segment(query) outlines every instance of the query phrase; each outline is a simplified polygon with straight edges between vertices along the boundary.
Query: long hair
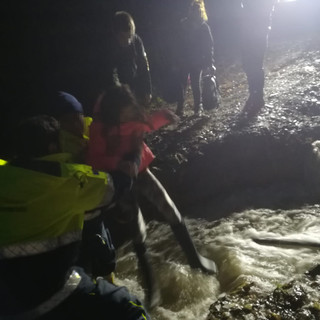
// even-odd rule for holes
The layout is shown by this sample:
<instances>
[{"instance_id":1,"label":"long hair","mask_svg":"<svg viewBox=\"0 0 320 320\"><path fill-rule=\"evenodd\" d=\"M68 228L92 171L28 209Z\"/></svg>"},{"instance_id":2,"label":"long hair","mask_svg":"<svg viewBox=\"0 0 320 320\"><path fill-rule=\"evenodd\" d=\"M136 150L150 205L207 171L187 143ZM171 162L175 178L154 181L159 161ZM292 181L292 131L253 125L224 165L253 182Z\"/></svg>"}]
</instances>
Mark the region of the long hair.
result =
<instances>
[{"instance_id":1,"label":"long hair","mask_svg":"<svg viewBox=\"0 0 320 320\"><path fill-rule=\"evenodd\" d=\"M132 17L128 12L123 11L120 11L116 12L113 18L113 30L115 34L122 32L130 32L132 35L135 34L135 25L134 21Z\"/></svg>"},{"instance_id":2,"label":"long hair","mask_svg":"<svg viewBox=\"0 0 320 320\"><path fill-rule=\"evenodd\" d=\"M114 126L120 126L120 118L122 110L127 107L130 106L134 109L134 116L132 121L136 121L146 123L146 115L144 111L137 102L135 97L130 89L128 85L123 84L119 84L111 87L106 90L102 99L100 103L100 119L103 123L106 128L110 128Z\"/></svg>"},{"instance_id":3,"label":"long hair","mask_svg":"<svg viewBox=\"0 0 320 320\"><path fill-rule=\"evenodd\" d=\"M50 144L54 144L59 147L59 133L60 127L58 122L55 118L45 115L39 115L37 116L31 117L23 120L17 125L14 131L12 139L12 155L17 158L27 158L29 159L44 156L49 154L49 148Z\"/></svg>"}]
</instances>

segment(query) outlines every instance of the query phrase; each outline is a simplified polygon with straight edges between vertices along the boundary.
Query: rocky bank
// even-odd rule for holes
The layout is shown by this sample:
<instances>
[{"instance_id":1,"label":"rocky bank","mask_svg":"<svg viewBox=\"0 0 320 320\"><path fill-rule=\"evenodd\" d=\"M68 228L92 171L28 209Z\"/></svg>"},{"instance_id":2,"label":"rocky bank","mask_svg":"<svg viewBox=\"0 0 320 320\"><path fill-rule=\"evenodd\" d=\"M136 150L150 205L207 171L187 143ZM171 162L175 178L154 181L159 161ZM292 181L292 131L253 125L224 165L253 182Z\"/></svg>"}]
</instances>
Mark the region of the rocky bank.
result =
<instances>
[{"instance_id":1,"label":"rocky bank","mask_svg":"<svg viewBox=\"0 0 320 320\"><path fill-rule=\"evenodd\" d=\"M266 207L277 208L285 208L318 201L317 189L318 185L316 160L313 151L312 143L320 138L320 37L316 35L306 38L282 42L274 41L270 43L265 63L266 78L265 93L266 105L255 114L248 115L242 111L247 97L247 89L246 78L238 62L229 65L223 64L217 66L217 76L220 88L221 98L220 106L201 117L194 117L190 107L186 109L186 114L178 124L157 132L147 138L149 143L157 157L153 164L153 169L164 184L185 215L216 219L229 213L248 208ZM153 107L168 107L174 110L175 106L166 104L160 100ZM191 92L189 92L187 103L192 104ZM210 202L210 212L206 210Z\"/></svg>"},{"instance_id":2,"label":"rocky bank","mask_svg":"<svg viewBox=\"0 0 320 320\"><path fill-rule=\"evenodd\" d=\"M213 111L201 117L194 117L190 108L176 126L172 126L150 135L147 139L157 157L152 168L163 183L184 215L215 220L249 208L264 208L281 209L296 208L319 202L320 174L320 164L317 153L318 144L313 142L320 139L320 38L316 35L292 41L270 43L265 65L266 73L265 95L266 105L254 115L248 115L243 112L243 107L247 97L246 79L239 63L217 65L221 96L221 105ZM311 274L303 275L288 283L279 285L274 291L268 294L255 291L255 285L247 282L232 292L222 294L210 307L207 319L320 319L319 304L305 288L303 284L308 283L308 287L319 291L319 270L315 269ZM160 100L153 107L168 107L174 110L174 105L168 105ZM193 102L189 91L189 104Z\"/></svg>"}]
</instances>

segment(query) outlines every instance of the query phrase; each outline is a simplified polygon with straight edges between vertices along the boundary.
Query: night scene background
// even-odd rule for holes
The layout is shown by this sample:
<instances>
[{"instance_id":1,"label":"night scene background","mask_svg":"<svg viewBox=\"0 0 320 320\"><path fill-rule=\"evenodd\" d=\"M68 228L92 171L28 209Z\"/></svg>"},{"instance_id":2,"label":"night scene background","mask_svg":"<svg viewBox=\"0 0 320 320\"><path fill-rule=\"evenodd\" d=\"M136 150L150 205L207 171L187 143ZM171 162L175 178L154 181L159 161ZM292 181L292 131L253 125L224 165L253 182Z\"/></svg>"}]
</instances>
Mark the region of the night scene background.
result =
<instances>
[{"instance_id":1,"label":"night scene background","mask_svg":"<svg viewBox=\"0 0 320 320\"><path fill-rule=\"evenodd\" d=\"M97 85L103 76L99 70L103 69L104 57L108 49L107 38L112 14L117 10L125 10L131 13L136 23L137 32L143 39L150 62L153 84L160 95L170 77L170 42L175 41L173 31L175 26L186 14L191 0L116 0L112 1L100 0L86 1L80 0L57 0L53 1L33 0L31 1L1 1L1 114L4 116L16 109L21 113L28 114L33 108L38 111L41 106L36 106L41 100L41 95L48 91L56 88L70 92L80 99L89 113ZM239 0L207 0L205 4L215 43L215 57L218 65L221 59L231 59L237 55L238 23L238 14ZM278 36L289 37L294 36L317 22L319 5L316 0L301 0L279 5L274 18L273 28L278 30ZM308 21L303 21L307 17Z\"/></svg>"},{"instance_id":2,"label":"night scene background","mask_svg":"<svg viewBox=\"0 0 320 320\"><path fill-rule=\"evenodd\" d=\"M270 37L271 43L265 61L267 73L265 92L266 105L252 122L238 123L247 94L246 79L240 63L239 22L239 0L205 0L206 8L215 43L215 59L222 98L221 106L210 115L202 118L188 117L179 122L175 129L160 131L148 137L152 151L156 154L154 165L157 175L186 219L191 234L201 252L215 261L219 268L219 276L213 277L188 269L167 225L155 222L148 225L148 245L164 299L163 304L151 314L156 320L204 319L212 303L210 320L222 319L220 312L242 305L256 305L257 298L277 307L283 303L289 319L319 319L319 280L311 281L304 277L304 273L320 262L319 250L305 246L305 242L314 241L319 247L320 208L319 204L320 184L320 91L319 87L320 63L320 0L280 0L274 15ZM150 64L154 98L161 97L161 107L174 101L172 70L172 45L176 40L173 30L187 13L191 0L2 0L0 4L1 19L0 82L0 158L5 155L8 133L18 120L44 111L49 92L63 90L75 95L82 103L87 115L91 115L93 104L104 82L104 68L113 13L118 10L131 12L136 24L136 30L143 40ZM119 257L117 280L136 294L143 295L130 249L124 248ZM296 247L264 246L251 241L255 237L300 241ZM279 285L294 277L298 280L298 287L293 282L293 295L284 290L279 293ZM305 309L292 309L288 301L301 301L305 298ZM256 295L251 295L250 287L253 282L257 285ZM315 141L314 149L319 152L316 160L310 143ZM233 290L243 283L247 284L234 294ZM246 316L250 310L243 308L241 312ZM226 292L232 293L228 296L219 295ZM309 301L306 296L315 297ZM267 310L262 303L260 308Z\"/></svg>"}]
</instances>

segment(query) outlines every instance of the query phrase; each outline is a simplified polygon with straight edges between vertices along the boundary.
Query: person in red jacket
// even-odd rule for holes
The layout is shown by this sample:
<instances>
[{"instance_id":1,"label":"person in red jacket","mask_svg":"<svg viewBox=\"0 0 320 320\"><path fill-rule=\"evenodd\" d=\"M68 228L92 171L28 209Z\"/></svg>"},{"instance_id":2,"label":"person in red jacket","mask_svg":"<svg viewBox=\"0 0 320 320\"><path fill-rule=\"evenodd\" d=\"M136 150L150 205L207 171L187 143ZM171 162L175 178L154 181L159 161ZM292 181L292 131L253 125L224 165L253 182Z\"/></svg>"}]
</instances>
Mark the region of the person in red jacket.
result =
<instances>
[{"instance_id":1,"label":"person in red jacket","mask_svg":"<svg viewBox=\"0 0 320 320\"><path fill-rule=\"evenodd\" d=\"M128 86L124 85L119 85L111 88L100 97L96 107L96 111L93 122L90 127L90 138L87 157L87 163L97 170L105 170L109 172L120 168L127 171L132 176L136 176L136 180L134 188L140 196L147 198L162 216L165 221L169 223L176 238L186 254L189 263L192 268L199 268L206 272L213 273L217 272L216 266L214 262L201 256L197 251L190 236L183 219L179 211L161 183L149 169L148 167L154 158L153 154L149 148L143 141L143 137L145 133L155 130L178 119L176 115L168 110L161 110L147 116L144 111L140 109L135 99ZM145 234L139 234L140 240L145 238ZM141 213L138 204L135 212Z\"/></svg>"}]
</instances>

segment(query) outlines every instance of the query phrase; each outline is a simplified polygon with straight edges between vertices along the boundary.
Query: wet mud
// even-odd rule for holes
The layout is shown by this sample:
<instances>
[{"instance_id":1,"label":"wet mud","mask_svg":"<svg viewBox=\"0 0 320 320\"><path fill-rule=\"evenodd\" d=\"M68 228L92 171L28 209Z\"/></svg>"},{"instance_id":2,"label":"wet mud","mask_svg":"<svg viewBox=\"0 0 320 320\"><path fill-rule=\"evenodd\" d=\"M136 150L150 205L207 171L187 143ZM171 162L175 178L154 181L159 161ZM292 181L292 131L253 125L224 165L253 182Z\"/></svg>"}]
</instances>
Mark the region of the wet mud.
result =
<instances>
[{"instance_id":1,"label":"wet mud","mask_svg":"<svg viewBox=\"0 0 320 320\"><path fill-rule=\"evenodd\" d=\"M214 220L226 215L249 208L292 208L307 203L316 203L319 199L318 193L319 183L317 177L320 166L313 151L312 143L320 138L320 39L317 34L306 38L287 41L271 41L265 60L266 81L265 86L265 106L250 113L244 112L243 107L247 98L247 89L246 78L238 61L228 64L224 61L217 65L217 76L220 88L221 100L220 106L214 110L206 113L201 117L194 117L192 109L192 95L189 90L185 114L178 124L157 132L147 138L148 142L157 157L153 164L153 170L167 189L184 215L195 217L203 217ZM167 104L160 100L154 104L154 108L168 107L175 111L175 106Z\"/></svg>"},{"instance_id":2,"label":"wet mud","mask_svg":"<svg viewBox=\"0 0 320 320\"><path fill-rule=\"evenodd\" d=\"M176 126L172 126L150 135L147 140L157 157L153 164L152 169L167 189L183 215L210 220L216 220L247 209L258 208L284 209L299 208L319 202L320 176L320 163L316 140L320 140L320 39L318 35L292 41L274 41L270 44L265 62L266 79L265 88L265 106L250 115L243 110L247 95L246 78L239 62L218 65L217 70L221 96L221 103L219 107L201 117L193 116L191 91L188 96L189 107L186 108L185 115ZM319 289L318 269L311 274L303 274L287 283L281 283L271 292L259 292L253 283L245 282L231 292L223 293L211 306L207 316L207 320L222 319L320 319L319 305L313 291ZM175 106L159 101L154 107L168 107L175 111Z\"/></svg>"},{"instance_id":3,"label":"wet mud","mask_svg":"<svg viewBox=\"0 0 320 320\"><path fill-rule=\"evenodd\" d=\"M320 306L313 298L313 290L319 290L319 282L315 278L304 275L299 280L306 285L303 285L297 281L292 281L279 286L269 294L262 295L255 292L253 283L245 283L229 295L222 294L216 302L210 306L210 311L206 320L252 319L260 319L281 320L298 319L303 320L320 318ZM314 288L309 291L308 288Z\"/></svg>"}]
</instances>

